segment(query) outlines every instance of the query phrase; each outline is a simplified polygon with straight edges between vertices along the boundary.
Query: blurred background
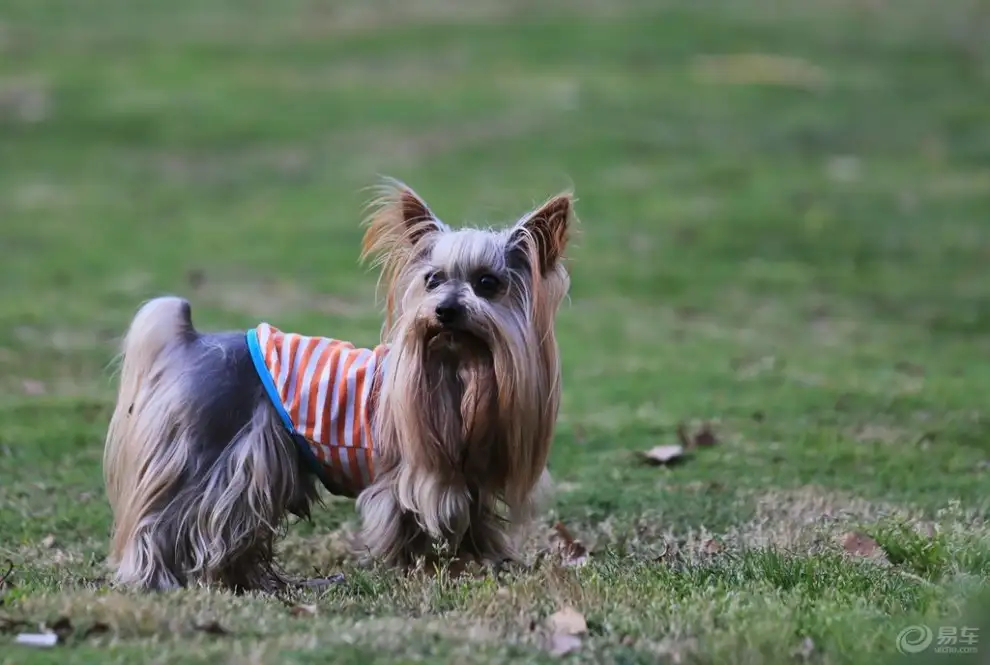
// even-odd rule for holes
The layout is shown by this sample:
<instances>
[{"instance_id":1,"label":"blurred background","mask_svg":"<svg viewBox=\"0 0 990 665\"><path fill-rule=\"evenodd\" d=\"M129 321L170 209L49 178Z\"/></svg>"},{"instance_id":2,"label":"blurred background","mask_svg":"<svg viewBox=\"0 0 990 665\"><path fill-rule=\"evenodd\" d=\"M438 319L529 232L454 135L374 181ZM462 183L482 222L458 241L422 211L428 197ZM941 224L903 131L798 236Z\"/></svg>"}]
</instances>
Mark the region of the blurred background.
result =
<instances>
[{"instance_id":1,"label":"blurred background","mask_svg":"<svg viewBox=\"0 0 990 665\"><path fill-rule=\"evenodd\" d=\"M772 437L797 437L809 423L832 427L838 417L814 411L844 394L854 413L877 413L928 362L947 380L930 407L964 410L987 384L973 358L986 358L990 308L990 68L990 8L979 0L711 0L516 1L93 0L83 3L1 0L0 22L0 392L13 403L40 396L92 404L99 415L78 445L96 453L113 388L106 369L126 322L143 299L166 291L190 297L200 327L250 326L263 319L285 328L374 344L380 322L372 274L357 264L364 206L380 173L400 178L417 190L447 223L506 224L561 189L574 188L583 230L571 249L574 290L559 319L567 383L558 462L566 472L591 472L617 447L637 447L685 417L745 418L768 408L781 416ZM726 459L731 476L752 465L763 479L768 457ZM34 430L32 417L10 417L18 437ZM821 469L809 452L808 478ZM903 409L920 410L913 396Z\"/></svg>"},{"instance_id":2,"label":"blurred background","mask_svg":"<svg viewBox=\"0 0 990 665\"><path fill-rule=\"evenodd\" d=\"M700 662L788 662L825 652L824 662L854 662L878 651L891 652L903 626L953 615L962 596L987 582L990 452L990 278L990 4L985 0L117 0L0 0L0 556L18 567L7 605L31 620L68 611L77 623L93 610L88 588L102 596L109 515L100 470L103 436L116 393L110 364L129 319L143 300L169 291L188 297L199 328L250 327L264 320L286 330L375 344L381 321L373 273L357 264L365 205L382 174L408 182L448 224L505 224L562 189L574 189L582 229L569 249L573 290L558 319L565 392L550 467L559 487L545 522L562 521L596 553L582 585L560 586L560 576L525 578L493 602L489 586L410 586L349 569L339 525L353 517L353 503L340 501L293 528L280 553L294 572L347 570L357 584L320 599L328 613L307 623L277 604L192 594L184 602L196 613L219 608L223 625L279 650L309 630L305 649L352 648L349 616L368 623L356 663L378 658L382 635L419 655L435 647L392 628L436 623L451 632L451 617L499 615L484 626L511 652L558 594L588 611L588 643L630 663L697 648ZM637 453L678 441L678 425L695 430L711 421L714 443L672 470L645 465ZM893 566L851 565L830 531L869 525ZM120 648L185 653L190 643L168 623L118 630ZM939 539L924 531L872 528L893 509L943 520ZM185 616L151 597L117 610L128 617ZM663 543L679 543L690 566L656 566ZM231 642L205 637L203 663L231 655ZM731 550L713 557L711 533L723 536ZM106 662L94 645L73 655Z\"/></svg>"}]
</instances>

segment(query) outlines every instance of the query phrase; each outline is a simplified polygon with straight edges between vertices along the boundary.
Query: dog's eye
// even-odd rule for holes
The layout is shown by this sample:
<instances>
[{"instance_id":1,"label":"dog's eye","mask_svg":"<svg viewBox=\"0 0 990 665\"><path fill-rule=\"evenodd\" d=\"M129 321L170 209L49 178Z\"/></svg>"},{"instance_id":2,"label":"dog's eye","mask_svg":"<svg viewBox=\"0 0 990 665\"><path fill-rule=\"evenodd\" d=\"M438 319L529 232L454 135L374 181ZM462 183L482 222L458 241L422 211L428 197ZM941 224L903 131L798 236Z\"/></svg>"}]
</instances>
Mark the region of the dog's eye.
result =
<instances>
[{"instance_id":1,"label":"dog's eye","mask_svg":"<svg viewBox=\"0 0 990 665\"><path fill-rule=\"evenodd\" d=\"M491 274L483 274L476 279L473 286L475 293L480 297L485 298L489 298L495 295L499 290L501 286L501 282L498 277Z\"/></svg>"},{"instance_id":2,"label":"dog's eye","mask_svg":"<svg viewBox=\"0 0 990 665\"><path fill-rule=\"evenodd\" d=\"M440 286L445 280L444 274L440 271L434 271L426 274L425 281L427 290L433 290Z\"/></svg>"}]
</instances>

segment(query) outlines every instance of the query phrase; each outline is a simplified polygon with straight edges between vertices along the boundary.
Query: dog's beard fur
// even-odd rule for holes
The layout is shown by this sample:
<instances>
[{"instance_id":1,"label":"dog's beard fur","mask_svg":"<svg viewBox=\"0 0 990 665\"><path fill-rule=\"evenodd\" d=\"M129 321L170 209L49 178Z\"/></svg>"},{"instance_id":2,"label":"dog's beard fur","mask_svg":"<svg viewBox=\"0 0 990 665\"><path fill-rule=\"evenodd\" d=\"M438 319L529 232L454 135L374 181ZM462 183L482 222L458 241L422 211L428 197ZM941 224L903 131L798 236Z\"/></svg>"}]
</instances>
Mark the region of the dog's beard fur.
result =
<instances>
[{"instance_id":1,"label":"dog's beard fur","mask_svg":"<svg viewBox=\"0 0 990 665\"><path fill-rule=\"evenodd\" d=\"M514 558L513 530L528 523L548 480L546 465L559 404L560 370L553 321L570 283L561 261L570 226L571 196L559 195L506 230L451 230L439 221L416 194L400 183L389 183L368 223L363 256L377 259L387 291L384 342L389 345L385 371L376 376L371 402L376 478L358 497L363 551L390 565L407 566L434 553L439 545L461 558L493 562ZM288 581L274 563L274 543L289 513L306 517L317 496L314 479L264 392L249 355L243 333L199 333L193 327L188 302L178 298L159 298L143 306L125 337L118 399L108 432L104 456L105 483L114 518L110 560L117 583L159 589L200 582L242 589L275 589ZM455 301L462 314L455 326L441 324L436 307ZM481 273L497 277L499 290L482 296L472 284Z\"/></svg>"},{"instance_id":2,"label":"dog's beard fur","mask_svg":"<svg viewBox=\"0 0 990 665\"><path fill-rule=\"evenodd\" d=\"M567 238L571 201L567 196L556 197L506 231L449 230L409 188L398 185L388 190L370 221L364 253L377 255L388 292L384 342L390 345L389 369L382 383L374 423L378 468L376 482L357 499L363 521L363 542L373 556L394 564L409 565L415 557L428 556L438 541L459 557L495 562L516 557L511 532L528 522L547 482L546 465L559 404L560 370L554 327L555 314L568 289L568 275L559 261ZM451 329L437 322L436 307L453 301L463 309L462 319ZM471 288L478 275L494 275L501 285L496 293L480 295Z\"/></svg>"}]
</instances>

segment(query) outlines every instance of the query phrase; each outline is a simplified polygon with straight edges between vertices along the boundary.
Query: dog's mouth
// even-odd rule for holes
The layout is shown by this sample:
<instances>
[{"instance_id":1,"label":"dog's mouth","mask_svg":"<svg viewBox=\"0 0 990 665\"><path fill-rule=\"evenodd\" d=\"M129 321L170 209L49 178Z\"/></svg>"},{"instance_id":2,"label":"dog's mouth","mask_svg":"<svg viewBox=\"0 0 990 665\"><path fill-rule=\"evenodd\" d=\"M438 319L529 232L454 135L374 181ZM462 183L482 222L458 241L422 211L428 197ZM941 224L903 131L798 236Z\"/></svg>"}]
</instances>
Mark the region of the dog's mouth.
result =
<instances>
[{"instance_id":1,"label":"dog's mouth","mask_svg":"<svg viewBox=\"0 0 990 665\"><path fill-rule=\"evenodd\" d=\"M476 351L487 350L488 346L482 338L471 331L461 328L456 328L448 326L436 326L427 330L425 338L428 351L444 350L465 351Z\"/></svg>"}]
</instances>

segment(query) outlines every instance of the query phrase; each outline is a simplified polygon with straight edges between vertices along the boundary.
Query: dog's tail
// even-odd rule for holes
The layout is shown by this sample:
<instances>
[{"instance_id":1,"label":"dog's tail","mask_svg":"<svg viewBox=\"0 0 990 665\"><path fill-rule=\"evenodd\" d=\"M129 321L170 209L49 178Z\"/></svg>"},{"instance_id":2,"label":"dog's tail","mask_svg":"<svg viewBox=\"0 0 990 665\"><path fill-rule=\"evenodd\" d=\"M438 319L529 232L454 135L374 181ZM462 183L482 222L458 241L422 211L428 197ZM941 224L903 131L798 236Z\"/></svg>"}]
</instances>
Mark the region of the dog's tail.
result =
<instances>
[{"instance_id":1,"label":"dog's tail","mask_svg":"<svg viewBox=\"0 0 990 665\"><path fill-rule=\"evenodd\" d=\"M181 446L161 451L161 446L172 438L169 430L177 425L177 415L182 406L182 373L170 368L169 357L198 337L191 320L191 308L186 300L175 297L161 297L145 303L134 317L123 341L118 397L108 430L103 458L104 480L114 519L114 532L110 555L111 562L118 562L123 549L140 526L139 522L152 504L160 501L182 472L189 452Z\"/></svg>"}]
</instances>

